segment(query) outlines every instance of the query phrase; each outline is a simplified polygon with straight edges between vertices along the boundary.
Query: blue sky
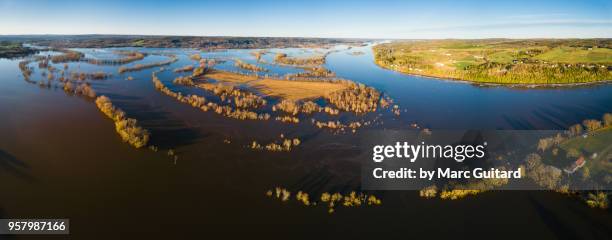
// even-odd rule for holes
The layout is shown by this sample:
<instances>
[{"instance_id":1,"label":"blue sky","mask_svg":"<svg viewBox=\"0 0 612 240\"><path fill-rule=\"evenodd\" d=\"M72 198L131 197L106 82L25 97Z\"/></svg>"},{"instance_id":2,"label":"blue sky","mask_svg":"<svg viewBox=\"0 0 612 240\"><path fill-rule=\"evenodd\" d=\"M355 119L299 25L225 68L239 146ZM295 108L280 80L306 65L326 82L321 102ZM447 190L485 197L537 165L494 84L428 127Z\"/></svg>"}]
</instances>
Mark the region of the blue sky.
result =
<instances>
[{"instance_id":1,"label":"blue sky","mask_svg":"<svg viewBox=\"0 0 612 240\"><path fill-rule=\"evenodd\" d=\"M229 0L205 1L132 1L102 0L98 1L0 0L0 34L131 34L164 35L229 36L316 37L381 38L489 38L496 37L517 38L612 37L612 1L521 1L405 1L390 0L368 1L322 1L318 0L302 1L233 1Z\"/></svg>"}]
</instances>

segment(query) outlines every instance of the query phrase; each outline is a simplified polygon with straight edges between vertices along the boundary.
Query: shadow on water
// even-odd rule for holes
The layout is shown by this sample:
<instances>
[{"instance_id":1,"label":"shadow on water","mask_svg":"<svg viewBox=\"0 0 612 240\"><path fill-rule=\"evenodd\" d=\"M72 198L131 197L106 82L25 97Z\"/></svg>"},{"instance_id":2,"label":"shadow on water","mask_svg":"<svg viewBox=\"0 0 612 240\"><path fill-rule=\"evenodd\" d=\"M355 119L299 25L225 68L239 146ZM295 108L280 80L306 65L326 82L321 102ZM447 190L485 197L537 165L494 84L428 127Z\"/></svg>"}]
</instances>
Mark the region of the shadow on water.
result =
<instances>
[{"instance_id":1,"label":"shadow on water","mask_svg":"<svg viewBox=\"0 0 612 240\"><path fill-rule=\"evenodd\" d=\"M23 180L30 182L34 182L35 178L30 175L27 171L29 167L26 163L18 159L11 154L0 149L0 169L18 177Z\"/></svg>"},{"instance_id":2,"label":"shadow on water","mask_svg":"<svg viewBox=\"0 0 612 240\"><path fill-rule=\"evenodd\" d=\"M535 127L525 119L521 118L512 117L507 115L502 115L502 117L512 128L513 129L527 130L531 130L535 129Z\"/></svg>"},{"instance_id":3,"label":"shadow on water","mask_svg":"<svg viewBox=\"0 0 612 240\"><path fill-rule=\"evenodd\" d=\"M304 190L308 192L312 192L319 193L323 191L323 189L327 189L326 186L331 183L331 182L334 177L335 176L325 168L320 168L320 169L309 171L309 173L299 179L296 184L292 184L291 189L299 189Z\"/></svg>"},{"instance_id":4,"label":"shadow on water","mask_svg":"<svg viewBox=\"0 0 612 240\"><path fill-rule=\"evenodd\" d=\"M165 124L160 124L154 127L149 128L152 136L150 143L155 146L162 148L175 148L180 146L184 146L191 145L197 143L199 139L200 139L205 137L209 135L204 135L195 128L190 128L185 126L181 124L174 124L166 122Z\"/></svg>"},{"instance_id":5,"label":"shadow on water","mask_svg":"<svg viewBox=\"0 0 612 240\"><path fill-rule=\"evenodd\" d=\"M148 107L133 106L128 108L129 113L138 118L143 128L149 130L151 134L151 139L150 143L155 146L162 148L174 148L194 144L198 142L207 135L202 134L198 128L189 126L182 120L174 119L171 116L168 112L157 109L152 109Z\"/></svg>"},{"instance_id":6,"label":"shadow on water","mask_svg":"<svg viewBox=\"0 0 612 240\"><path fill-rule=\"evenodd\" d=\"M545 108L542 108L532 111L532 114L536 117L546 122L547 125L554 129L563 129L566 127L567 123L561 120L562 118L561 114L557 112L557 113L553 111L550 109Z\"/></svg>"},{"instance_id":7,"label":"shadow on water","mask_svg":"<svg viewBox=\"0 0 612 240\"><path fill-rule=\"evenodd\" d=\"M126 101L133 100L137 100L141 99L139 97L123 95L121 94L105 93L99 95L104 95L110 98L111 100L116 101Z\"/></svg>"},{"instance_id":8,"label":"shadow on water","mask_svg":"<svg viewBox=\"0 0 612 240\"><path fill-rule=\"evenodd\" d=\"M599 118L601 117L600 113L610 111L610 109L605 106L605 102L600 102L602 103L597 103L593 104L576 106L558 105L553 105L554 108L558 109L558 111L570 116L563 116L563 119L577 119L572 122L567 123L571 125L577 123L582 120L589 118Z\"/></svg>"},{"instance_id":9,"label":"shadow on water","mask_svg":"<svg viewBox=\"0 0 612 240\"><path fill-rule=\"evenodd\" d=\"M557 239L579 239L579 237L574 230L572 232L572 227L562 222L557 216L554 212L546 208L546 207L531 196L528 198L535 208L536 212L538 213L542 220L552 231L555 235Z\"/></svg>"},{"instance_id":10,"label":"shadow on water","mask_svg":"<svg viewBox=\"0 0 612 240\"><path fill-rule=\"evenodd\" d=\"M124 111L125 111L128 117L137 119L140 125L151 133L151 137L150 144L163 149L174 148L194 144L205 137L198 128L189 126L182 120L173 117L168 111L164 111L161 107L152 106L147 103L142 103L135 101L142 98L115 94L108 94L109 98L114 99L113 103Z\"/></svg>"},{"instance_id":11,"label":"shadow on water","mask_svg":"<svg viewBox=\"0 0 612 240\"><path fill-rule=\"evenodd\" d=\"M586 222L588 222L589 226L594 227L592 232L595 238L600 239L612 239L612 222L606 221L608 222L603 222L595 220L592 216L587 215L587 213L583 210L584 208L579 209L576 205L573 205L568 207L569 210L578 216ZM609 214L610 209L607 209L607 210Z\"/></svg>"}]
</instances>

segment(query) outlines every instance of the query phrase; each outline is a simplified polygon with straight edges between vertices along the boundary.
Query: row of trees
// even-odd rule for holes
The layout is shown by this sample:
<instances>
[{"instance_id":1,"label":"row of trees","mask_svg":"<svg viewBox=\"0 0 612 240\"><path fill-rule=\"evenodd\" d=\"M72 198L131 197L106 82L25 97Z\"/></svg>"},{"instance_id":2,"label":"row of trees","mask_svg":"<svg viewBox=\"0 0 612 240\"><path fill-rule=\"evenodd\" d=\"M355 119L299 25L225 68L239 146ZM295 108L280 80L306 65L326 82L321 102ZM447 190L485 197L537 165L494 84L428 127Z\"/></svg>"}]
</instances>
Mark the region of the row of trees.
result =
<instances>
[{"instance_id":1,"label":"row of trees","mask_svg":"<svg viewBox=\"0 0 612 240\"><path fill-rule=\"evenodd\" d=\"M152 80L156 89L167 95L177 99L179 101L190 105L203 111L207 111L212 110L216 113L228 117L243 120L249 119L252 120L268 120L270 117L270 115L266 113L260 114L247 110L238 109L234 109L230 106L226 105L220 105L216 103L208 101L203 97L195 95L190 95L184 96L179 92L174 92L168 88L160 81L155 72L152 72Z\"/></svg>"},{"instance_id":2,"label":"row of trees","mask_svg":"<svg viewBox=\"0 0 612 240\"><path fill-rule=\"evenodd\" d=\"M353 191L343 195L339 192L323 192L318 199L323 204L318 204L310 199L310 194L300 190L295 195L295 200L304 205L305 206L326 206L330 214L334 213L337 207L344 207L348 208L370 206L378 206L382 204L382 200L372 194L360 193ZM292 193L288 189L281 187L275 187L275 188L267 191L266 194L269 197L278 199L284 202L291 200Z\"/></svg>"},{"instance_id":3,"label":"row of trees","mask_svg":"<svg viewBox=\"0 0 612 240\"><path fill-rule=\"evenodd\" d=\"M313 78L332 78L336 77L335 73L323 67L313 67L311 68L306 68L306 71L292 74L289 74L285 75L285 79L292 79Z\"/></svg>"},{"instance_id":4,"label":"row of trees","mask_svg":"<svg viewBox=\"0 0 612 240\"><path fill-rule=\"evenodd\" d=\"M123 66L118 69L119 73L130 72L135 71L139 71L143 69L152 68L161 66L168 65L178 60L178 58L174 55L169 55L170 59L169 60L151 63L145 64L137 64L132 67L127 67Z\"/></svg>"},{"instance_id":5,"label":"row of trees","mask_svg":"<svg viewBox=\"0 0 612 240\"><path fill-rule=\"evenodd\" d=\"M278 63L290 65L306 66L317 65L321 65L325 64L326 59L326 55L320 56L314 56L306 58L298 58L288 57L288 55L284 53L277 53L275 56L274 60L277 64Z\"/></svg>"},{"instance_id":6,"label":"row of trees","mask_svg":"<svg viewBox=\"0 0 612 240\"><path fill-rule=\"evenodd\" d=\"M244 62L239 59L235 59L234 61L234 65L239 68L255 72L268 72L268 70L262 67Z\"/></svg>"},{"instance_id":7,"label":"row of trees","mask_svg":"<svg viewBox=\"0 0 612 240\"><path fill-rule=\"evenodd\" d=\"M508 178L487 178L463 184L450 183L440 190L436 185L432 185L424 188L419 191L419 195L424 198L434 198L438 195L440 199L455 200L463 198L471 195L475 195L487 191L492 190L496 188L504 185L508 183ZM504 170L504 167L501 167L500 170Z\"/></svg>"},{"instance_id":8,"label":"row of trees","mask_svg":"<svg viewBox=\"0 0 612 240\"><path fill-rule=\"evenodd\" d=\"M66 49L58 49L55 51L59 51L63 53L63 54L51 56L50 58L53 63L59 63L72 62L82 60L80 59L84 57L84 54L80 52Z\"/></svg>"},{"instance_id":9,"label":"row of trees","mask_svg":"<svg viewBox=\"0 0 612 240\"><path fill-rule=\"evenodd\" d=\"M284 99L272 107L272 111L282 111L290 114L294 116L301 112L301 113L310 114L316 112L324 112L330 115L339 115L339 110L328 106L322 107L312 101L305 101L301 104L292 100L288 100Z\"/></svg>"},{"instance_id":10,"label":"row of trees","mask_svg":"<svg viewBox=\"0 0 612 240\"><path fill-rule=\"evenodd\" d=\"M280 144L273 142L267 144L263 146L254 140L249 148L259 150L264 150L276 152L283 151L287 152L292 150L292 149L300 144L300 140L298 138L294 138L292 139L283 139L282 143Z\"/></svg>"},{"instance_id":11,"label":"row of trees","mask_svg":"<svg viewBox=\"0 0 612 240\"><path fill-rule=\"evenodd\" d=\"M93 89L89 83L82 83L78 84L75 88L74 85L70 82L65 82L63 88L64 91L71 94L75 94L85 96L90 98L94 98L96 97L96 93Z\"/></svg>"},{"instance_id":12,"label":"row of trees","mask_svg":"<svg viewBox=\"0 0 612 240\"><path fill-rule=\"evenodd\" d=\"M579 136L584 133L590 134L604 128L612 127L612 113L605 113L602 118L602 120L590 119L585 120L580 124L575 124L569 127L568 132L567 130L566 135L558 134L554 136L540 139L538 143L537 149L543 152L549 149L554 146L557 146L566 140L570 137L574 137Z\"/></svg>"},{"instance_id":13,"label":"row of trees","mask_svg":"<svg viewBox=\"0 0 612 240\"><path fill-rule=\"evenodd\" d=\"M108 117L112 119L115 123L115 128L117 132L121 137L123 141L128 143L136 148L140 148L147 145L150 135L148 131L138 126L137 120L131 118L127 118L125 112L118 108L114 106L109 98L105 96L99 96L95 102L100 111L101 111Z\"/></svg>"},{"instance_id":14,"label":"row of trees","mask_svg":"<svg viewBox=\"0 0 612 240\"><path fill-rule=\"evenodd\" d=\"M241 90L230 85L226 85L219 83L205 83L196 85L201 88L211 92L218 97L223 101L229 100L233 100L235 107L245 109L250 109L259 108L267 105L267 101L262 97L255 94L254 93Z\"/></svg>"},{"instance_id":15,"label":"row of trees","mask_svg":"<svg viewBox=\"0 0 612 240\"><path fill-rule=\"evenodd\" d=\"M92 59L90 58L84 59L82 60L91 64L104 65L120 65L129 63L135 61L145 59L143 58L147 55L146 54L136 51L116 51L114 52L120 55L122 55L125 57L114 59Z\"/></svg>"}]
</instances>

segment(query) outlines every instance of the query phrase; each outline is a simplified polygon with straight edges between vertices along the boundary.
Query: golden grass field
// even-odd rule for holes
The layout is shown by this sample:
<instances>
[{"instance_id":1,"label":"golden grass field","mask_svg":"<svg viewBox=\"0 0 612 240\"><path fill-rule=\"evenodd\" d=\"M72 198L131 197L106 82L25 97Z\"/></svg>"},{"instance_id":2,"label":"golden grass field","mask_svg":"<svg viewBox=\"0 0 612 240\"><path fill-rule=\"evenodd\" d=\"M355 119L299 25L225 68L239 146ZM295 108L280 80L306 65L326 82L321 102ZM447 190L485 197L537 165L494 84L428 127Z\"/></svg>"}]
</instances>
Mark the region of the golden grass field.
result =
<instances>
[{"instance_id":1,"label":"golden grass field","mask_svg":"<svg viewBox=\"0 0 612 240\"><path fill-rule=\"evenodd\" d=\"M273 96L292 101L308 99L313 99L325 96L333 92L346 89L348 86L342 83L307 81L300 81L284 80L268 78L258 79L256 76L246 75L217 70L215 70L205 75L208 78L214 79L220 82L236 84L246 84L269 96Z\"/></svg>"}]
</instances>

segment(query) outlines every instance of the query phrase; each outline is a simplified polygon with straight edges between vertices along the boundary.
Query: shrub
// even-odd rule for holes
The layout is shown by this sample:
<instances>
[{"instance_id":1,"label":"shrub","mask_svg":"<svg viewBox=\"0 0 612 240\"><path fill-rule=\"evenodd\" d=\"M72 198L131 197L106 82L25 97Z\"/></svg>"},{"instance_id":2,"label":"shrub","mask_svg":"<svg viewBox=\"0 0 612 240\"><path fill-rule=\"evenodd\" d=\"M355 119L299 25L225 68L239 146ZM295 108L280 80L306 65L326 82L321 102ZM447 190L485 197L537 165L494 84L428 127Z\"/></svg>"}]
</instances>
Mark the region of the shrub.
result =
<instances>
[{"instance_id":1,"label":"shrub","mask_svg":"<svg viewBox=\"0 0 612 240\"><path fill-rule=\"evenodd\" d=\"M601 121L590 119L583 121L583 124L588 131L591 132L596 130L602 127Z\"/></svg>"},{"instance_id":2,"label":"shrub","mask_svg":"<svg viewBox=\"0 0 612 240\"><path fill-rule=\"evenodd\" d=\"M582 133L583 129L582 125L578 124L576 124L571 126L570 125L569 132L570 136L578 136Z\"/></svg>"},{"instance_id":3,"label":"shrub","mask_svg":"<svg viewBox=\"0 0 612 240\"><path fill-rule=\"evenodd\" d=\"M64 53L60 55L56 55L51 57L51 61L54 63L61 63L75 61L79 61L84 55L85 54L76 51L70 50L60 49L62 50L56 50Z\"/></svg>"},{"instance_id":4,"label":"shrub","mask_svg":"<svg viewBox=\"0 0 612 240\"><path fill-rule=\"evenodd\" d=\"M284 123L299 123L299 119L297 117L289 116L279 116L275 118L275 120L280 121Z\"/></svg>"},{"instance_id":5,"label":"shrub","mask_svg":"<svg viewBox=\"0 0 612 240\"><path fill-rule=\"evenodd\" d=\"M74 86L71 84L73 83L67 82L64 85L63 90L69 93L73 93L74 91Z\"/></svg>"},{"instance_id":6,"label":"shrub","mask_svg":"<svg viewBox=\"0 0 612 240\"><path fill-rule=\"evenodd\" d=\"M191 76L179 76L173 80L173 83L176 84L184 85L189 86L193 86L194 84L194 83Z\"/></svg>"},{"instance_id":7,"label":"shrub","mask_svg":"<svg viewBox=\"0 0 612 240\"><path fill-rule=\"evenodd\" d=\"M608 207L608 197L607 193L603 192L599 192L595 194L589 192L587 199L585 200L588 205L593 208L607 209Z\"/></svg>"},{"instance_id":8,"label":"shrub","mask_svg":"<svg viewBox=\"0 0 612 240\"><path fill-rule=\"evenodd\" d=\"M251 71L258 72L267 72L268 70L262 67L244 62L239 59L235 59L235 64L234 64L236 67Z\"/></svg>"},{"instance_id":9,"label":"shrub","mask_svg":"<svg viewBox=\"0 0 612 240\"><path fill-rule=\"evenodd\" d=\"M260 150L264 149L268 151L278 152L279 151L283 151L287 152L292 150L292 148L299 145L301 141L297 138L293 138L295 139L284 139L282 143L283 144L278 144L275 142L269 143L264 146L263 146L255 141L254 140L250 146L251 149Z\"/></svg>"},{"instance_id":10,"label":"shrub","mask_svg":"<svg viewBox=\"0 0 612 240\"><path fill-rule=\"evenodd\" d=\"M300 111L300 107L296 102L288 100L283 100L277 104L273 106L272 110L275 111L277 110L281 110L292 115L297 115L299 112Z\"/></svg>"},{"instance_id":11,"label":"shrub","mask_svg":"<svg viewBox=\"0 0 612 240\"><path fill-rule=\"evenodd\" d=\"M201 60L201 55L197 53L195 54L190 55L190 58L193 60L197 61Z\"/></svg>"},{"instance_id":12,"label":"shrub","mask_svg":"<svg viewBox=\"0 0 612 240\"><path fill-rule=\"evenodd\" d=\"M432 198L436 197L437 193L437 187L434 185L427 187L419 191L419 195L422 197L427 198Z\"/></svg>"},{"instance_id":13,"label":"shrub","mask_svg":"<svg viewBox=\"0 0 612 240\"><path fill-rule=\"evenodd\" d=\"M89 97L90 98L94 98L96 97L96 93L91 87L88 83L82 83L76 87L75 92L77 94Z\"/></svg>"},{"instance_id":14,"label":"shrub","mask_svg":"<svg viewBox=\"0 0 612 240\"><path fill-rule=\"evenodd\" d=\"M603 119L604 125L605 127L609 127L612 126L612 114L610 113L606 113L605 115L604 113Z\"/></svg>"}]
</instances>

